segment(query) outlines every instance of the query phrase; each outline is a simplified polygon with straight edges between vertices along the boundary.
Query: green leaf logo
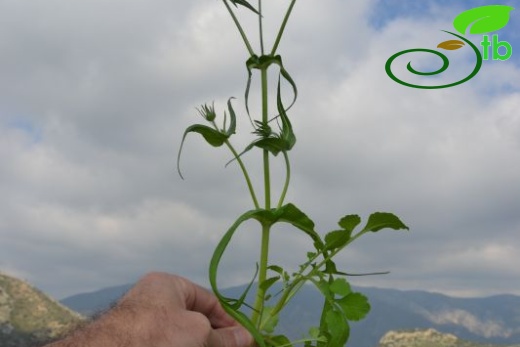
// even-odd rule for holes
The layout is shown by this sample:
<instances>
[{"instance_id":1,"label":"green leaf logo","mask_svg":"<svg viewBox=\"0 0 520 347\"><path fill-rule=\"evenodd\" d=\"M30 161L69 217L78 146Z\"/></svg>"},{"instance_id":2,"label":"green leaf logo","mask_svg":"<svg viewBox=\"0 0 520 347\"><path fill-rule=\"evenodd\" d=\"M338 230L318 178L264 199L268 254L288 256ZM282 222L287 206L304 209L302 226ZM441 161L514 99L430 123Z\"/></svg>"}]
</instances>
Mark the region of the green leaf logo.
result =
<instances>
[{"instance_id":1,"label":"green leaf logo","mask_svg":"<svg viewBox=\"0 0 520 347\"><path fill-rule=\"evenodd\" d=\"M502 5L489 5L478 7L462 12L454 19L453 24L454 28L463 35L465 35L468 29L470 34L483 34L498 30L506 26L509 20L509 14L514 8L510 6Z\"/></svg>"}]
</instances>

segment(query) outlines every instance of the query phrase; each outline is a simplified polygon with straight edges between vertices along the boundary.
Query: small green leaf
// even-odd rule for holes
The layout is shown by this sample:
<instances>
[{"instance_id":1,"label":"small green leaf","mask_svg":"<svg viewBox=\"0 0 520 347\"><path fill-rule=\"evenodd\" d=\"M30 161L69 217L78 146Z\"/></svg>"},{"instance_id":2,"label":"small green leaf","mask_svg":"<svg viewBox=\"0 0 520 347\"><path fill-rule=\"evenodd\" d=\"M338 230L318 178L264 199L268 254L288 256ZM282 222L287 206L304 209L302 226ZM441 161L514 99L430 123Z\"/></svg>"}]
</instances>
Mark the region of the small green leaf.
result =
<instances>
[{"instance_id":1,"label":"small green leaf","mask_svg":"<svg viewBox=\"0 0 520 347\"><path fill-rule=\"evenodd\" d=\"M348 320L353 321L358 321L362 319L367 315L370 310L370 305L368 301L367 297L360 293L350 293L350 294L336 301L341 307L344 313Z\"/></svg>"},{"instance_id":2,"label":"small green leaf","mask_svg":"<svg viewBox=\"0 0 520 347\"><path fill-rule=\"evenodd\" d=\"M371 214L368 220L366 225L363 230L363 232L368 231L376 232L384 228L388 228L396 230L403 229L409 230L409 228L403 223L401 221L398 217L391 213L378 212Z\"/></svg>"},{"instance_id":3,"label":"small green leaf","mask_svg":"<svg viewBox=\"0 0 520 347\"><path fill-rule=\"evenodd\" d=\"M340 248L347 244L351 237L351 232L346 230L335 230L337 231L332 231L326 234L325 237L325 250L331 250Z\"/></svg>"},{"instance_id":4,"label":"small green leaf","mask_svg":"<svg viewBox=\"0 0 520 347\"><path fill-rule=\"evenodd\" d=\"M449 40L442 42L436 46L438 47L436 48L441 48L447 50L456 50L461 48L465 45L463 41L457 40Z\"/></svg>"},{"instance_id":5,"label":"small green leaf","mask_svg":"<svg viewBox=\"0 0 520 347\"><path fill-rule=\"evenodd\" d=\"M272 311L273 313L274 307L264 307L264 308L261 319L261 329L267 333L272 333L277 325L279 320L278 314L272 315L271 316Z\"/></svg>"},{"instance_id":6,"label":"small green leaf","mask_svg":"<svg viewBox=\"0 0 520 347\"><path fill-rule=\"evenodd\" d=\"M468 29L470 34L483 34L498 30L506 26L509 20L510 13L514 8L510 6L502 5L489 5L478 7L462 12L454 19L453 24L454 28L463 35L465 35Z\"/></svg>"},{"instance_id":7,"label":"small green leaf","mask_svg":"<svg viewBox=\"0 0 520 347\"><path fill-rule=\"evenodd\" d=\"M268 346L271 347L288 347L292 346L291 342L290 341L286 336L282 335L278 335L274 336L266 336L266 341L268 342Z\"/></svg>"},{"instance_id":8,"label":"small green leaf","mask_svg":"<svg viewBox=\"0 0 520 347\"><path fill-rule=\"evenodd\" d=\"M267 279L260 284L259 287L261 289L265 292L275 283L280 279L280 276L276 276Z\"/></svg>"},{"instance_id":9,"label":"small green leaf","mask_svg":"<svg viewBox=\"0 0 520 347\"><path fill-rule=\"evenodd\" d=\"M352 232L357 225L361 222L361 218L357 215L348 215L344 217L338 222L338 223L340 227L348 231Z\"/></svg>"},{"instance_id":10,"label":"small green leaf","mask_svg":"<svg viewBox=\"0 0 520 347\"><path fill-rule=\"evenodd\" d=\"M351 288L349 283L343 278L335 278L333 282L329 287L330 290L334 293L341 296L345 296L351 293Z\"/></svg>"}]
</instances>

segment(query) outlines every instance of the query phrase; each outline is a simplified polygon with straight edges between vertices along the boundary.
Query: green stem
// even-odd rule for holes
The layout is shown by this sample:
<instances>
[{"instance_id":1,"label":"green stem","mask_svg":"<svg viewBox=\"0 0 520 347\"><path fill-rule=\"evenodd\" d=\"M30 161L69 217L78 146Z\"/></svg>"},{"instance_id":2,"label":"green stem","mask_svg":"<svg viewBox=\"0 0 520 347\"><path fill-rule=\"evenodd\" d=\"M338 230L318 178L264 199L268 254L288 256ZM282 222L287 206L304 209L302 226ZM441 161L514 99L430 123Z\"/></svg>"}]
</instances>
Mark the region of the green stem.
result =
<instances>
[{"instance_id":1,"label":"green stem","mask_svg":"<svg viewBox=\"0 0 520 347\"><path fill-rule=\"evenodd\" d=\"M260 322L259 321L263 312L265 292L260 286L265 280L267 275L268 259L269 246L270 226L268 225L262 225L262 233L261 248L259 270L258 288L252 316L252 322L258 326ZM268 99L267 68L261 68L261 81L262 103L262 123L267 125L268 119ZM270 177L269 156L269 152L264 149L263 152L264 179L265 197L265 210L271 210L270 195Z\"/></svg>"},{"instance_id":2,"label":"green stem","mask_svg":"<svg viewBox=\"0 0 520 347\"><path fill-rule=\"evenodd\" d=\"M262 6L262 1L260 0L258 0L258 4L259 20L259 35L261 51L261 54L264 55L264 48L263 29L263 25Z\"/></svg>"},{"instance_id":3,"label":"green stem","mask_svg":"<svg viewBox=\"0 0 520 347\"><path fill-rule=\"evenodd\" d=\"M224 3L234 22L245 44L248 51L251 56L255 54L244 31L241 26L237 18L229 5L226 0L223 0Z\"/></svg>"},{"instance_id":4,"label":"green stem","mask_svg":"<svg viewBox=\"0 0 520 347\"><path fill-rule=\"evenodd\" d=\"M237 161L242 171L248 187L251 196L255 207L257 209L261 208L260 207L253 186L246 168L237 152L227 139L225 142Z\"/></svg>"},{"instance_id":5,"label":"green stem","mask_svg":"<svg viewBox=\"0 0 520 347\"><path fill-rule=\"evenodd\" d=\"M314 266L312 270L308 274L304 276L303 273L308 267L322 253L318 253L303 266L301 267L299 272L296 274L297 278L285 289L281 297L274 308L271 312L271 316L274 316L280 312L290 300L294 294L305 282L314 276L315 272L321 271L320 268L321 268L338 253L361 236L367 232L361 232L358 233L349 240L346 244L327 255L321 262Z\"/></svg>"},{"instance_id":6,"label":"green stem","mask_svg":"<svg viewBox=\"0 0 520 347\"><path fill-rule=\"evenodd\" d=\"M282 205L284 200L289 186L291 173L290 163L288 155L286 151L281 152L283 153L286 165L286 178L283 190L278 203L277 208L280 208Z\"/></svg>"},{"instance_id":7,"label":"green stem","mask_svg":"<svg viewBox=\"0 0 520 347\"><path fill-rule=\"evenodd\" d=\"M262 68L261 71L262 110L262 121L263 125L268 125L268 96L267 73L267 68ZM264 179L265 195L265 209L268 210L271 208L270 195L270 175L269 154L268 150L264 149L263 152Z\"/></svg>"},{"instance_id":8,"label":"green stem","mask_svg":"<svg viewBox=\"0 0 520 347\"><path fill-rule=\"evenodd\" d=\"M265 290L259 286L266 280L267 276L268 254L269 247L270 229L270 225L262 225L262 236L261 247L260 262L258 282L258 288L252 316L252 321L257 327L260 325L264 307Z\"/></svg>"},{"instance_id":9,"label":"green stem","mask_svg":"<svg viewBox=\"0 0 520 347\"><path fill-rule=\"evenodd\" d=\"M280 28L274 44L271 53L272 56L274 56L278 47L279 44L287 23L292 11L295 4L296 0L292 0L290 5L286 13L283 21Z\"/></svg>"}]
</instances>

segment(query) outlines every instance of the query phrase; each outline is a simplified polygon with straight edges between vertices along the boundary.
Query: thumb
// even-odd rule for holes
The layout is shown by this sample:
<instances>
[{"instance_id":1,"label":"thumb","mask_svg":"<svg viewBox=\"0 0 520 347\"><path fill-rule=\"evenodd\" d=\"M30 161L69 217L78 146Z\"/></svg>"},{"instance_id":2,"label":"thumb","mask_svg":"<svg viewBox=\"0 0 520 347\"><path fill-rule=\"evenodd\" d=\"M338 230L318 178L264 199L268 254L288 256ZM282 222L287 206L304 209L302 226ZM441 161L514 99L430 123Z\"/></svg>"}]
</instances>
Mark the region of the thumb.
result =
<instances>
[{"instance_id":1,"label":"thumb","mask_svg":"<svg viewBox=\"0 0 520 347\"><path fill-rule=\"evenodd\" d=\"M246 329L241 326L232 326L234 327L229 327L217 329L212 330L208 339L208 347L249 347L253 345L254 340L250 333Z\"/></svg>"}]
</instances>

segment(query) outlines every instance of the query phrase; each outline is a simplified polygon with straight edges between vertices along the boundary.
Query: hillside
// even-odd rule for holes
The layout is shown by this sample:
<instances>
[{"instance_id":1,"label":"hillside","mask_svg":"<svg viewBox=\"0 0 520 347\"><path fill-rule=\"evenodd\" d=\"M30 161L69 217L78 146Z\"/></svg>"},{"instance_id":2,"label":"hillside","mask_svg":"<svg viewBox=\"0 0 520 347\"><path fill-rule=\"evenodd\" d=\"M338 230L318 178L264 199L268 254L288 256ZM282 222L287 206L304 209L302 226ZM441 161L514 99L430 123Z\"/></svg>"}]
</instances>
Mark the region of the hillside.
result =
<instances>
[{"instance_id":1,"label":"hillside","mask_svg":"<svg viewBox=\"0 0 520 347\"><path fill-rule=\"evenodd\" d=\"M466 341L473 341L483 344L513 345L520 344L520 296L503 295L481 298L455 298L440 294L421 291L405 291L390 289L358 287L354 289L368 296L372 309L366 319L352 324L349 345L357 347L374 347L388 331L435 328L439 332L452 334ZM306 332L304 328L317 324L319 320L318 315L322 305L321 298L311 286L303 288L294 298L282 315L279 326L282 331L296 339ZM68 307L85 314L91 314L97 310L105 309L122 295L131 285L108 288L96 292L76 295L62 301ZM232 297L239 297L245 287L237 287L224 290L225 295Z\"/></svg>"},{"instance_id":2,"label":"hillside","mask_svg":"<svg viewBox=\"0 0 520 347\"><path fill-rule=\"evenodd\" d=\"M432 329L421 330L417 329L416 330L400 331L389 331L380 340L378 347L495 347L500 345L485 344L468 341L461 339L451 334L444 334ZM508 347L520 347L520 345L511 345Z\"/></svg>"},{"instance_id":3,"label":"hillside","mask_svg":"<svg viewBox=\"0 0 520 347\"><path fill-rule=\"evenodd\" d=\"M23 281L6 275L0 274L0 347L29 347L41 342L54 338L78 324L83 320L82 316L74 312L50 298L35 288Z\"/></svg>"}]
</instances>

